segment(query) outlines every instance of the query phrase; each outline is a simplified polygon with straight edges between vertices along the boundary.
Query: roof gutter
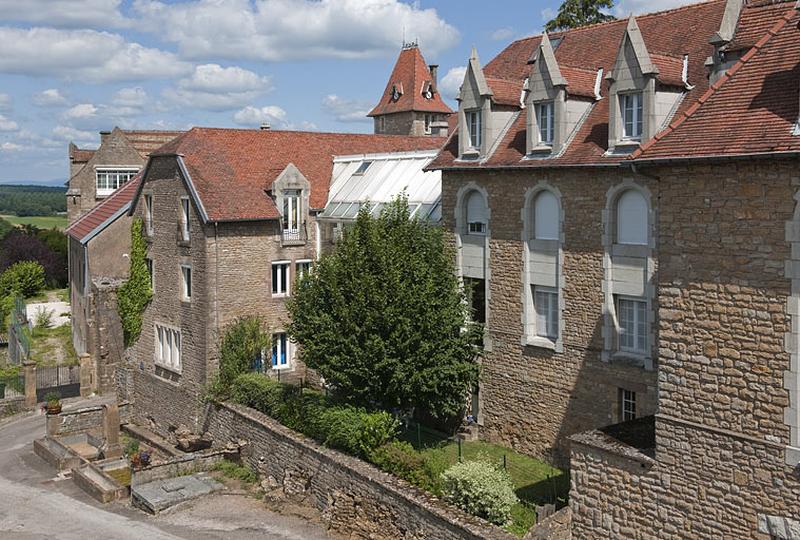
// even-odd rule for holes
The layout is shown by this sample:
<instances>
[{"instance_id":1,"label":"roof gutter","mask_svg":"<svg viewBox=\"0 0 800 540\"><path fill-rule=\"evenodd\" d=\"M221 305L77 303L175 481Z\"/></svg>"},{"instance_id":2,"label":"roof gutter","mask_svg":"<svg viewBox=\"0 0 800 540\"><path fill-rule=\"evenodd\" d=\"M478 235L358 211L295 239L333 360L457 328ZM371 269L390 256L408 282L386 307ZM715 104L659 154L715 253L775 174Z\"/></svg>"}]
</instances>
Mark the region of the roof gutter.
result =
<instances>
[{"instance_id":1,"label":"roof gutter","mask_svg":"<svg viewBox=\"0 0 800 540\"><path fill-rule=\"evenodd\" d=\"M722 161L758 160L776 158L785 158L800 157L800 150L794 150L790 151L766 152L744 154L728 155L723 154L702 156L690 156L670 158L646 158L622 161L621 165L634 169L640 166L654 166L674 163L689 162Z\"/></svg>"}]
</instances>

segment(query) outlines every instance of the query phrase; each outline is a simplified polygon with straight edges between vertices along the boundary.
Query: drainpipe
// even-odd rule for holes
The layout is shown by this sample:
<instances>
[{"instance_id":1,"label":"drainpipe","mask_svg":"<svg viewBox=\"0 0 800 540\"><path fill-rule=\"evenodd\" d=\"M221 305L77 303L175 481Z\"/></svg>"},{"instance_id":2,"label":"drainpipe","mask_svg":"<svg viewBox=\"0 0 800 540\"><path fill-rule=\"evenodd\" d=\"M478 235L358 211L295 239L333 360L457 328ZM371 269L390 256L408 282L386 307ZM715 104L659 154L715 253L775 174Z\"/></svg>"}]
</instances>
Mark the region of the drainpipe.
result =
<instances>
[{"instance_id":1,"label":"drainpipe","mask_svg":"<svg viewBox=\"0 0 800 540\"><path fill-rule=\"evenodd\" d=\"M315 234L315 248L316 260L319 260L321 255L321 243L320 226L319 221L315 218L314 222Z\"/></svg>"}]
</instances>

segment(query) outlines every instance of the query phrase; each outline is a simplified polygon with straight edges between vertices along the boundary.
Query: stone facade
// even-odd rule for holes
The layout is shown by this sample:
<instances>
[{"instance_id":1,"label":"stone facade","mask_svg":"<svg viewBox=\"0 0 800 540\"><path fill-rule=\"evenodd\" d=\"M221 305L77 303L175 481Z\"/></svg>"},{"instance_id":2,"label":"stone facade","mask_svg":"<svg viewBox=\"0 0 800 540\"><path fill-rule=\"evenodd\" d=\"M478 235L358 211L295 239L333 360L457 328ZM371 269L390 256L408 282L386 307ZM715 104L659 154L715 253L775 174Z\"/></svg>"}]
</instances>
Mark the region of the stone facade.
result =
<instances>
[{"instance_id":1,"label":"stone facade","mask_svg":"<svg viewBox=\"0 0 800 540\"><path fill-rule=\"evenodd\" d=\"M288 317L285 306L287 296L272 296L272 261L289 261L290 283L295 282L297 261L313 261L316 257L317 229L313 213L304 217L308 234L306 240L284 245L278 220L269 220L204 224L173 157L160 157L152 160L149 174L134 212L140 217L145 218L144 196L151 196L153 203L153 233L148 238L148 257L152 260L154 297L145 310L142 332L130 354L129 367L133 374L137 412L140 417L151 419L160 430L183 425L193 430L201 429L199 411L208 385L217 369L217 345L227 325L240 316L257 315L264 317L272 333L284 330ZM156 363L156 324L181 330L181 366L179 370L165 368ZM295 353L287 369L273 370L271 375L294 383L312 377ZM180 238L181 197L190 197L190 240L186 243ZM182 300L181 265L190 265L192 274L191 302Z\"/></svg>"},{"instance_id":2,"label":"stone facade","mask_svg":"<svg viewBox=\"0 0 800 540\"><path fill-rule=\"evenodd\" d=\"M435 113L427 113L412 111L406 111L402 112L394 113L374 117L374 134L380 134L399 135L422 136L447 136L447 115ZM426 132L426 115L431 117L431 126Z\"/></svg>"},{"instance_id":3,"label":"stone facade","mask_svg":"<svg viewBox=\"0 0 800 540\"><path fill-rule=\"evenodd\" d=\"M659 178L658 240L659 248L658 298L659 302L658 414L656 418L654 462L643 468L621 456L578 444L572 448L573 489L570 495L575 537L672 538L792 538L782 534L783 518L797 526L797 508L800 501L800 479L792 446L790 421L793 399L783 377L793 369L790 359L792 343L784 338L791 330L792 283L784 262L792 259L792 248L785 236L794 220L795 195L800 184L796 160L772 160L650 168L647 173Z\"/></svg>"},{"instance_id":4,"label":"stone facade","mask_svg":"<svg viewBox=\"0 0 800 540\"><path fill-rule=\"evenodd\" d=\"M546 458L551 457L562 463L567 461L567 437L578 432L620 421L620 388L636 392L637 415L653 414L656 403L656 372L620 358L602 359L605 345L603 335L605 301L604 268L605 247L603 226L608 192L630 178L619 169L585 169L576 170L477 172L443 171L443 216L445 229L461 234L459 198L467 189L480 189L488 195L487 259L486 300L487 305L486 348L479 393L480 408L478 416L482 438L510 445L520 451ZM562 211L562 327L560 340L563 350L527 345L524 327L524 229L526 192L544 183L560 192ZM636 184L650 190L656 200L659 185L650 179L643 179Z\"/></svg>"},{"instance_id":5,"label":"stone facade","mask_svg":"<svg viewBox=\"0 0 800 540\"><path fill-rule=\"evenodd\" d=\"M418 540L433 538L440 540L480 539L511 540L515 538L498 527L464 513L421 491L402 480L395 478L360 460L323 447L290 430L257 411L234 405L208 406L205 426L217 444L245 442L241 459L262 475L274 479L286 497L315 506L329 530L349 538L395 539Z\"/></svg>"}]
</instances>

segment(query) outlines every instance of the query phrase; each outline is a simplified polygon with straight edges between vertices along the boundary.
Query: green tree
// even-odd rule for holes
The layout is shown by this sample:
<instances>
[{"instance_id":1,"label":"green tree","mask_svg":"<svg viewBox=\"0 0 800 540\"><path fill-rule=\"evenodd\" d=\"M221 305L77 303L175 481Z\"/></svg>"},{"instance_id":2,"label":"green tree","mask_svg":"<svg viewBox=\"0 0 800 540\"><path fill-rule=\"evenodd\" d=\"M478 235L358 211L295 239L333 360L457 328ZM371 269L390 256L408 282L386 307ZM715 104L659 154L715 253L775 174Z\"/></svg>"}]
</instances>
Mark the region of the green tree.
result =
<instances>
[{"instance_id":1,"label":"green tree","mask_svg":"<svg viewBox=\"0 0 800 540\"><path fill-rule=\"evenodd\" d=\"M146 243L144 237L142 219L136 218L131 225L131 245L129 278L120 288L118 294L118 310L122 325L125 345L130 346L137 340L141 332L143 312L152 297L151 279L146 262Z\"/></svg>"},{"instance_id":2,"label":"green tree","mask_svg":"<svg viewBox=\"0 0 800 540\"><path fill-rule=\"evenodd\" d=\"M608 9L612 8L614 4L614 0L564 0L560 7L556 16L545 24L545 31L554 31L570 29L603 22L614 19L614 17L601 11L603 9Z\"/></svg>"},{"instance_id":3,"label":"green tree","mask_svg":"<svg viewBox=\"0 0 800 540\"><path fill-rule=\"evenodd\" d=\"M384 208L379 217L372 217L368 208L362 208L353 226L346 231L335 252L322 258L311 272L299 280L288 306L292 319L288 332L301 346L302 359L330 383L334 393L351 404L377 408L416 408L438 418L454 415L462 411L468 392L475 384L478 374L477 356L470 332L463 331L467 323L467 306L456 276L453 250L445 241L442 229L410 217L407 200L400 197Z\"/></svg>"},{"instance_id":4,"label":"green tree","mask_svg":"<svg viewBox=\"0 0 800 540\"><path fill-rule=\"evenodd\" d=\"M270 337L262 318L255 316L248 316L236 319L225 327L219 350L219 369L217 379L217 389L223 391L227 389L239 375L252 371L257 357L270 349Z\"/></svg>"}]
</instances>

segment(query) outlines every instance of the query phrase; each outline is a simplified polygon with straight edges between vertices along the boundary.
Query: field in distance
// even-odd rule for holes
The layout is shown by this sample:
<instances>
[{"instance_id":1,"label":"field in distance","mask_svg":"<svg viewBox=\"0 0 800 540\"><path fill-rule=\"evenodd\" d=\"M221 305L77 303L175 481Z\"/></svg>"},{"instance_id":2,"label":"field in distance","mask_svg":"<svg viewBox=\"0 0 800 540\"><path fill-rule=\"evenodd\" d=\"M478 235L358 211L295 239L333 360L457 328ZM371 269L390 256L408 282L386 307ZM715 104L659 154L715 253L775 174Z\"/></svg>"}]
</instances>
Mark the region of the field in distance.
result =
<instances>
[{"instance_id":1,"label":"field in distance","mask_svg":"<svg viewBox=\"0 0 800 540\"><path fill-rule=\"evenodd\" d=\"M17 225L31 224L40 229L49 229L56 228L60 230L64 230L68 224L66 215L34 216L26 216L22 217L13 215L0 215L0 217L16 226Z\"/></svg>"}]
</instances>

